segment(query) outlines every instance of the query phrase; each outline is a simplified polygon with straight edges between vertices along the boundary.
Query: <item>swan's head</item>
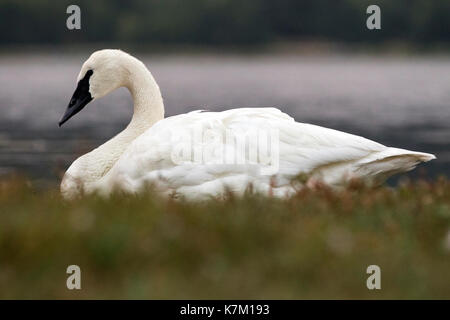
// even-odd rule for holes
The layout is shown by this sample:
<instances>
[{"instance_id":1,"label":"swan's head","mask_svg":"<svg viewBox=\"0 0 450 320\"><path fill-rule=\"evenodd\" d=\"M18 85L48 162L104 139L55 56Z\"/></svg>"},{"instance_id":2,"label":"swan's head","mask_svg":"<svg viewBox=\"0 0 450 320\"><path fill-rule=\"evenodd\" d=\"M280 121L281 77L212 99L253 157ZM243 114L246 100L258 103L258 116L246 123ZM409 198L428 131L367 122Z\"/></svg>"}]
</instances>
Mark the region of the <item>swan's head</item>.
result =
<instances>
[{"instance_id":1,"label":"swan's head","mask_svg":"<svg viewBox=\"0 0 450 320\"><path fill-rule=\"evenodd\" d=\"M87 104L93 100L104 96L116 89L125 85L129 72L126 66L130 59L135 59L128 54L120 50L106 49L95 52L86 60L81 69L77 79L77 86L75 91L64 114L59 123L60 126L84 108Z\"/></svg>"}]
</instances>

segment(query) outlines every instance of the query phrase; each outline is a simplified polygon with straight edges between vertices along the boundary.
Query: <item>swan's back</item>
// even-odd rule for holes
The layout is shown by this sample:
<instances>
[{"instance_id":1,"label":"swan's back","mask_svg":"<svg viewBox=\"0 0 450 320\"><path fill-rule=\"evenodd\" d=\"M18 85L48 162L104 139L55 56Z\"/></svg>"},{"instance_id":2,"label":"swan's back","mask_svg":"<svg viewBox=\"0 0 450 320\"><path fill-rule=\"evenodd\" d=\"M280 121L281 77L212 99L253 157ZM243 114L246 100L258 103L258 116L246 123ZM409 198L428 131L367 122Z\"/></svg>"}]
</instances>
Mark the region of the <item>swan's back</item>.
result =
<instances>
[{"instance_id":1,"label":"swan's back","mask_svg":"<svg viewBox=\"0 0 450 320\"><path fill-rule=\"evenodd\" d=\"M149 185L164 193L183 196L190 198L202 198L206 196L219 196L229 191L241 194L251 185L255 191L278 196L292 195L301 185L292 184L292 179L302 173L308 177L308 182L319 180L331 185L341 185L353 178L361 178L378 183L395 173L411 170L420 162L434 159L433 155L388 147L364 138L342 132L313 125L295 122L294 119L275 108L242 108L218 112L205 112L197 111L171 117L161 120L133 141L106 176L97 182L94 189L106 195L115 188L126 192L137 193Z\"/></svg>"}]
</instances>

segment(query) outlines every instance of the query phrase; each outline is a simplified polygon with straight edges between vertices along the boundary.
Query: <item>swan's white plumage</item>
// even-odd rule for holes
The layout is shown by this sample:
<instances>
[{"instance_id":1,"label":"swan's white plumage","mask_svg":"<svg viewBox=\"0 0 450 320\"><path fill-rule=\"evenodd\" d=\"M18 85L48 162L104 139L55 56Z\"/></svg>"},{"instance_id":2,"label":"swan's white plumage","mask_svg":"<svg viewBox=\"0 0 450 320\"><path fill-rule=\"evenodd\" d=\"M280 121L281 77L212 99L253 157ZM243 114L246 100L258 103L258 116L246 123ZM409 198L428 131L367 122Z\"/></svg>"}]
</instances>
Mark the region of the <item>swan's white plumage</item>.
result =
<instances>
[{"instance_id":1,"label":"swan's white plumage","mask_svg":"<svg viewBox=\"0 0 450 320\"><path fill-rule=\"evenodd\" d=\"M138 193L150 184L161 193L196 199L212 196L221 196L226 190L241 194L251 185L255 191L278 196L287 196L295 192L301 185L292 183L292 178L300 174L306 174L309 178L308 183L319 180L331 185L341 185L353 178L360 178L377 183L381 182L393 174L413 169L419 163L434 159L434 155L387 147L362 137L309 124L295 122L293 118L275 108L247 108L233 109L221 112L204 112L196 111L162 119L156 119L154 113L147 113L148 119L137 119L136 114L145 109L163 109L162 100L154 99L155 93L160 91L154 81L147 81L142 85L155 87L138 89L139 97L136 97L131 89L135 103L135 115L132 122L122 133L99 148L75 161L64 177L61 188L64 196L71 197L83 191L88 193L95 192L106 195L116 190L132 193ZM198 128L224 138L227 131L246 132L253 130L275 130L278 135L279 166L275 175L267 175L261 174L262 163L245 155L245 164L219 164L224 153L235 156L236 146L225 139L193 139L193 148L200 147L210 151L208 159L200 163L174 161L174 151L188 134ZM136 59L122 52L121 58L128 69L133 69ZM109 149L118 155L117 160L111 165L107 158ZM144 90L151 93L151 100L145 100ZM108 163L111 169L102 167L102 163ZM130 132L134 132L134 138L130 139ZM135 89L140 84L132 83ZM127 139L120 138L123 134Z\"/></svg>"},{"instance_id":2,"label":"swan's white plumage","mask_svg":"<svg viewBox=\"0 0 450 320\"><path fill-rule=\"evenodd\" d=\"M378 180L383 172L393 169L401 171L410 169L420 162L432 159L431 155L390 148L361 137L313 125L295 122L291 117L274 108L243 108L219 112L193 112L171 117L161 120L133 141L112 169L95 187L98 191L109 190L114 187L132 193L138 192L150 184L163 192L193 198L221 195L225 189L237 193L243 193L250 182L256 191L281 196L289 195L296 191L297 186L290 182L300 173L311 174L311 178L323 181L332 185L340 185L355 177ZM279 130L279 156L280 160L279 171L275 176L261 175L258 171L259 163L241 166L221 164L177 164L172 161L173 146L180 142L176 139L184 134L187 127L197 127L220 132L225 135L225 129L248 130L252 128L271 128ZM390 157L401 157L406 155L411 158L400 166L375 166L376 161ZM213 141L212 149L223 149L227 147L224 141Z\"/></svg>"}]
</instances>

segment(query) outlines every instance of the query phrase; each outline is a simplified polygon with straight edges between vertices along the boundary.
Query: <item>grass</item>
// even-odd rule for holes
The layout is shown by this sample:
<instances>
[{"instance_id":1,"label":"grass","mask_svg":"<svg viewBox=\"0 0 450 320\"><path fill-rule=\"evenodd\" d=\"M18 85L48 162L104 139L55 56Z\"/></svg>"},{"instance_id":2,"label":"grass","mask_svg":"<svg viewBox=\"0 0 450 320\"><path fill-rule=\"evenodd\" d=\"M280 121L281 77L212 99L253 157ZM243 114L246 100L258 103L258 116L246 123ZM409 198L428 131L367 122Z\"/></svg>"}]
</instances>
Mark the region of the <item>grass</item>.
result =
<instances>
[{"instance_id":1,"label":"grass","mask_svg":"<svg viewBox=\"0 0 450 320\"><path fill-rule=\"evenodd\" d=\"M195 299L199 298L304 299L341 298L379 299L450 298L450 181L443 178L433 182L420 181L404 184L395 189L384 187L374 189L361 186L351 186L344 191L334 192L325 188L314 191L303 191L287 201L249 195L239 198L230 196L228 200L193 203L161 199L148 194L138 197L115 196L108 200L92 197L69 203L62 200L56 191L35 191L19 179L0 181L0 298L40 299L119 298ZM81 267L81 290L67 290L66 285L66 267L73 264ZM368 290L366 286L366 267L373 264L381 267L381 290Z\"/></svg>"}]
</instances>

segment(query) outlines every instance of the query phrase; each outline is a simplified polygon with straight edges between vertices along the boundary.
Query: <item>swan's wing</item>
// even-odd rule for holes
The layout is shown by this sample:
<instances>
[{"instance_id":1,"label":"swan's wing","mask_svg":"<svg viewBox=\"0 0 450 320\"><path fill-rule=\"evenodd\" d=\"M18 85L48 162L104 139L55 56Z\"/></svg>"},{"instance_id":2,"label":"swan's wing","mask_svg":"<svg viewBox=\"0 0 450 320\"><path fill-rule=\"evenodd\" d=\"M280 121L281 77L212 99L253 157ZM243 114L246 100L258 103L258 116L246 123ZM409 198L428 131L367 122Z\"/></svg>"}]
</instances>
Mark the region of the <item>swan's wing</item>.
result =
<instances>
[{"instance_id":1,"label":"swan's wing","mask_svg":"<svg viewBox=\"0 0 450 320\"><path fill-rule=\"evenodd\" d=\"M133 141L105 178L104 184L115 185L130 191L137 191L148 183L157 184L161 189L175 192L216 194L226 186L235 191L244 191L249 182L262 191L278 187L281 192L289 191L291 179L300 173L313 174L332 183L336 182L360 161L390 148L370 140L354 135L313 125L295 122L294 119L275 108L243 108L229 110L222 112L193 112L163 119ZM256 155L246 147L239 149L237 139L246 137L247 145L266 143L263 154ZM257 140L247 138L256 132ZM234 137L227 140L229 134ZM274 181L272 173L277 177ZM237 157L241 162L236 162Z\"/></svg>"}]
</instances>

